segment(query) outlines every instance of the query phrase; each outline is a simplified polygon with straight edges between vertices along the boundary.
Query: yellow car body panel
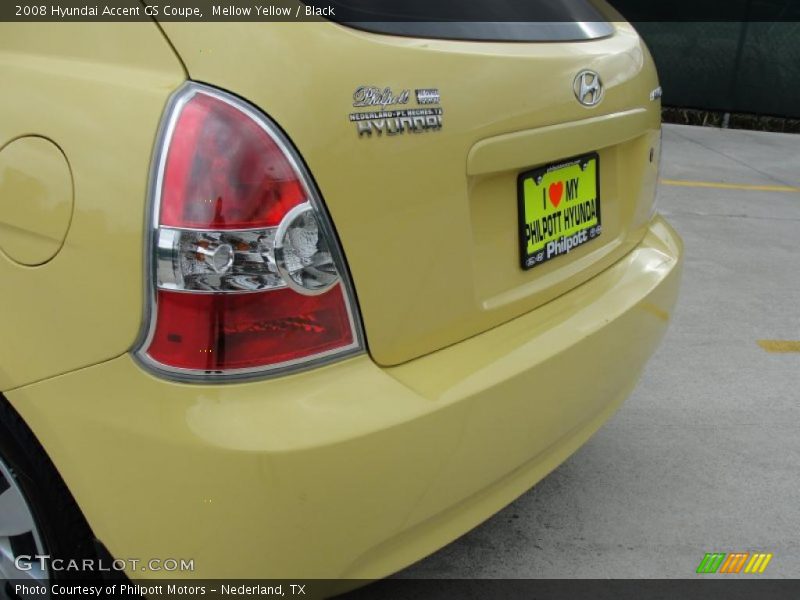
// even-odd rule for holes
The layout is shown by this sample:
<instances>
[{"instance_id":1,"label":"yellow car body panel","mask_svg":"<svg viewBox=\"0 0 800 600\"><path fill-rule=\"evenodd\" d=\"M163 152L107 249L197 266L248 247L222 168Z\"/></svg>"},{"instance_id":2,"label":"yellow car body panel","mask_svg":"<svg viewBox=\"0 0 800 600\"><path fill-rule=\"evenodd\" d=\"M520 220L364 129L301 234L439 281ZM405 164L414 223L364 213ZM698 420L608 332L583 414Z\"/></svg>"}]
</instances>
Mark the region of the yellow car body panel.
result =
<instances>
[{"instance_id":1,"label":"yellow car body panel","mask_svg":"<svg viewBox=\"0 0 800 600\"><path fill-rule=\"evenodd\" d=\"M7 91L0 96L0 165L4 164L4 150L14 148L13 141L28 135L51 139L62 151L72 171L74 201L62 249L44 265L32 267L19 263L0 250L0 279L3 284L0 338L8 342L0 345L0 391L120 356L129 350L140 329L142 317L144 210L149 169L157 127L169 94L185 80L185 73L165 39L152 23L7 23L0 25L0 76ZM0 224L13 221L10 207L21 198L9 194L0 198ZM40 176L37 186L48 187L51 173L39 160L23 171ZM15 231L17 236L37 240L38 231ZM47 218L47 210L40 210L33 221ZM0 175L6 180L13 174L6 168Z\"/></svg>"},{"instance_id":2,"label":"yellow car body panel","mask_svg":"<svg viewBox=\"0 0 800 600\"><path fill-rule=\"evenodd\" d=\"M74 183L74 210L62 249L43 266L23 266L0 254L3 311L0 354L0 388L48 452L97 536L116 557L175 557L195 560L196 570L182 577L378 577L389 574L454 539L524 492L584 443L625 398L667 327L679 286L682 247L676 234L653 210L660 138L659 103L649 99L658 82L649 54L631 27L619 22L613 37L577 43L479 43L393 37L353 30L331 23L167 23L161 24L168 41L153 23L115 24L4 25L0 37L0 75L16 92L0 97L0 146L28 134L50 139L65 153ZM369 352L344 361L282 377L238 383L181 384L149 374L132 356L145 312L143 263L148 175L159 122L169 97L188 78L228 90L255 104L285 130L312 172L337 230L358 296ZM516 178L524 170L588 152L599 153L603 237L531 271L519 268ZM348 116L360 84L401 89L438 88L445 119L441 132L361 140ZM601 105L588 110L574 99L573 78L584 67L603 74L607 88Z\"/></svg>"},{"instance_id":3,"label":"yellow car body panel","mask_svg":"<svg viewBox=\"0 0 800 600\"><path fill-rule=\"evenodd\" d=\"M12 260L22 265L35 266L45 263L59 252L69 227L72 211L72 183L71 172L64 156L56 145L40 136L25 136L15 140L3 148L0 154L0 197L14 199L3 206L3 219L0 223L1 251Z\"/></svg>"},{"instance_id":4,"label":"yellow car body panel","mask_svg":"<svg viewBox=\"0 0 800 600\"><path fill-rule=\"evenodd\" d=\"M666 328L677 294L682 249L676 234L660 219L654 220L641 244L613 267L547 305L488 332L398 367L384 369L365 356L305 373L267 381L218 386L175 384L148 375L128 356L15 390L8 397L46 446L98 536L115 556L187 558L195 560L195 572L173 573L178 577L367 578L382 577L437 549L485 519L533 485L579 447L623 401ZM164 573L148 572L130 576L155 578Z\"/></svg>"}]
</instances>

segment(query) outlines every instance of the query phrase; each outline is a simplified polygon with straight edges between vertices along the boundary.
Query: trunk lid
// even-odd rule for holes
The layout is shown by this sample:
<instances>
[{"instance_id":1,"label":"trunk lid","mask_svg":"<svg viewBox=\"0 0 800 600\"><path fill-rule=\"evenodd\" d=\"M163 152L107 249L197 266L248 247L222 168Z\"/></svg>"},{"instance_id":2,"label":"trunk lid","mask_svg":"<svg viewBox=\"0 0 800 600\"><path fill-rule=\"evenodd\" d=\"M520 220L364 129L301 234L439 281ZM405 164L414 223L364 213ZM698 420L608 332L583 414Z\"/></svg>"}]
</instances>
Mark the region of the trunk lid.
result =
<instances>
[{"instance_id":1,"label":"trunk lid","mask_svg":"<svg viewBox=\"0 0 800 600\"><path fill-rule=\"evenodd\" d=\"M476 42L398 37L353 30L333 23L214 24L213 35L203 35L204 24L162 24L184 60L191 77L225 87L256 103L283 127L298 148L320 188L342 244L357 293L371 356L381 365L398 364L462 340L528 312L584 282L618 260L641 240L650 214L658 166L660 103L650 99L658 80L648 52L630 25L616 24L613 35L591 41L531 43ZM602 235L580 247L529 270L521 269L517 189L519 173L589 153L598 153ZM600 74L605 86L603 101L591 109L579 104L572 87L577 74L586 68ZM399 134L389 110L426 111L407 113Z\"/></svg>"}]
</instances>

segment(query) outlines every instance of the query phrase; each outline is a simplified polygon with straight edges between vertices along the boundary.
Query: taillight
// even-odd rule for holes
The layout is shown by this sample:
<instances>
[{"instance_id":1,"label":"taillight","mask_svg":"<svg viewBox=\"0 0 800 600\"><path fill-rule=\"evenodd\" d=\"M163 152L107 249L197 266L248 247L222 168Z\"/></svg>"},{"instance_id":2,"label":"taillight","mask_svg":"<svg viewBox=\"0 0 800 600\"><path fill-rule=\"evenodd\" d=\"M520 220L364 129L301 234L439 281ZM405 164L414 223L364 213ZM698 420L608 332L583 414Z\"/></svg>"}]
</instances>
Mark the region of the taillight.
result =
<instances>
[{"instance_id":1,"label":"taillight","mask_svg":"<svg viewBox=\"0 0 800 600\"><path fill-rule=\"evenodd\" d=\"M176 93L168 108L158 144L151 187L152 229L148 253L149 317L137 355L150 368L176 377L211 379L277 372L339 358L361 350L362 342L352 291L339 248L316 189L292 145L266 116L237 97L191 82Z\"/></svg>"}]
</instances>

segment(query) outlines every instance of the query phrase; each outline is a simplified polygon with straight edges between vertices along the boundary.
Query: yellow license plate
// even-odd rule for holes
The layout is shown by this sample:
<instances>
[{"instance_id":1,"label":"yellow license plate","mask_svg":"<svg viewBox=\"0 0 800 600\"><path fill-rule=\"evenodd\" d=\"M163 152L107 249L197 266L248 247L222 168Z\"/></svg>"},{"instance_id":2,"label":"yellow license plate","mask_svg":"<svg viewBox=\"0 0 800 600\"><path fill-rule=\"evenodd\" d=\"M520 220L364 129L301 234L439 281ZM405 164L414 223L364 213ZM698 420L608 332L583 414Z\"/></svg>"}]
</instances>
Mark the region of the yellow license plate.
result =
<instances>
[{"instance_id":1,"label":"yellow license plate","mask_svg":"<svg viewBox=\"0 0 800 600\"><path fill-rule=\"evenodd\" d=\"M602 231L600 216L599 179L599 156L595 153L587 155L521 173L518 179L518 198L520 229L521 265L523 269L530 269L559 256L566 255L600 235Z\"/></svg>"}]
</instances>

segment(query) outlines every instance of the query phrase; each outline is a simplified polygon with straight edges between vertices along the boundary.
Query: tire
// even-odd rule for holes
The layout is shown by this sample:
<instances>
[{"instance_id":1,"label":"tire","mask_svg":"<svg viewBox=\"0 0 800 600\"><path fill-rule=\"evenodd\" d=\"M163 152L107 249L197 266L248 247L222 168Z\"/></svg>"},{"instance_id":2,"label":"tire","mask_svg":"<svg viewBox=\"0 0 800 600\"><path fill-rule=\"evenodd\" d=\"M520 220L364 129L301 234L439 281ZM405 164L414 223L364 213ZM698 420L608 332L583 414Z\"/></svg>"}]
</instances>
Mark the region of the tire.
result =
<instances>
[{"instance_id":1,"label":"tire","mask_svg":"<svg viewBox=\"0 0 800 600\"><path fill-rule=\"evenodd\" d=\"M33 434L6 399L0 394L0 501L5 494L6 506L16 506L16 510L6 510L6 522L0 514L0 550L15 556L43 554L55 559L63 559L63 565L74 559L81 566L84 559L96 560L95 539L89 526L69 491L50 460ZM45 582L29 581L44 584L79 580L88 581L99 579L93 574L72 570L54 571L49 568L37 575L45 577ZM14 560L0 558L0 581L18 576L13 569ZM10 598L15 598L8 584L5 591ZM27 515L21 513L26 504L29 511ZM28 528L31 523L30 532L18 533ZM23 518L14 520L14 516L21 514ZM19 498L24 498L24 503L20 504Z\"/></svg>"}]
</instances>

